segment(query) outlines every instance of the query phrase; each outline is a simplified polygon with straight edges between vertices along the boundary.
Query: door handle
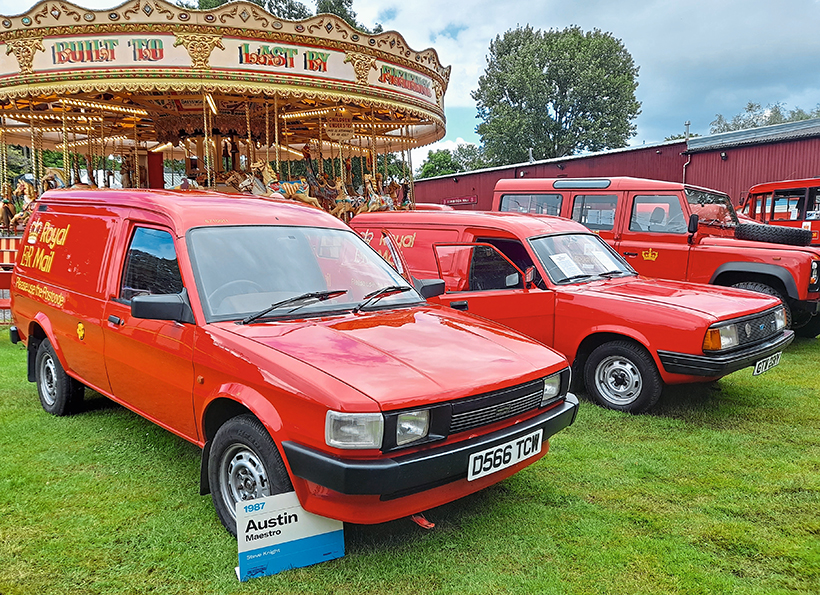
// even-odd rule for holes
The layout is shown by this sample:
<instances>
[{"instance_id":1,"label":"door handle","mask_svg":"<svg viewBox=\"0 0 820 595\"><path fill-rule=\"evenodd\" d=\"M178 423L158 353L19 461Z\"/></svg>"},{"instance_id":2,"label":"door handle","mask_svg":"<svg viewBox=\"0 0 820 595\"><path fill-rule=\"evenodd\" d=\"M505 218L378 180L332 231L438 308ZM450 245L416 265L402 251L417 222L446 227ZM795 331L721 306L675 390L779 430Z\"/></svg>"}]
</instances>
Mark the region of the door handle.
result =
<instances>
[{"instance_id":1,"label":"door handle","mask_svg":"<svg viewBox=\"0 0 820 595\"><path fill-rule=\"evenodd\" d=\"M119 326L123 324L123 320L119 317L115 315L109 315L108 319L108 323L109 322L117 326Z\"/></svg>"},{"instance_id":2,"label":"door handle","mask_svg":"<svg viewBox=\"0 0 820 595\"><path fill-rule=\"evenodd\" d=\"M639 254L636 252L623 252L624 257L625 256L635 257Z\"/></svg>"},{"instance_id":3,"label":"door handle","mask_svg":"<svg viewBox=\"0 0 820 595\"><path fill-rule=\"evenodd\" d=\"M453 301L449 304L451 308L463 311L467 311L468 309L468 304L467 300L462 300L460 301Z\"/></svg>"}]
</instances>

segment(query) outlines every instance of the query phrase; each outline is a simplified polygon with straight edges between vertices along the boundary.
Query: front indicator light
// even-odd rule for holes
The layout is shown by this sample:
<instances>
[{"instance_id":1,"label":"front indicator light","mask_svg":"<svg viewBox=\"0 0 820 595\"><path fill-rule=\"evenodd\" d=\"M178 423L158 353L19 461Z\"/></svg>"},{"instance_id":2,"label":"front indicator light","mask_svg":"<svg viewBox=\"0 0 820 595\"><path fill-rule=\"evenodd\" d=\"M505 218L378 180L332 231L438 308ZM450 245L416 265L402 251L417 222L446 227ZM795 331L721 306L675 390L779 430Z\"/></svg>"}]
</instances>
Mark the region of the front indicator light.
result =
<instances>
[{"instance_id":1,"label":"front indicator light","mask_svg":"<svg viewBox=\"0 0 820 595\"><path fill-rule=\"evenodd\" d=\"M332 411L328 411L326 415L326 425L325 429L326 445L342 449L373 449L380 448L382 444L384 425L382 413L347 413Z\"/></svg>"},{"instance_id":2,"label":"front indicator light","mask_svg":"<svg viewBox=\"0 0 820 595\"><path fill-rule=\"evenodd\" d=\"M427 436L429 429L429 410L422 410L399 414L397 419L396 436L396 445L401 446L421 439Z\"/></svg>"},{"instance_id":3,"label":"front indicator light","mask_svg":"<svg viewBox=\"0 0 820 595\"><path fill-rule=\"evenodd\" d=\"M724 350L738 345L737 330L735 324L711 328L707 332L703 342L703 351L713 351Z\"/></svg>"}]
</instances>

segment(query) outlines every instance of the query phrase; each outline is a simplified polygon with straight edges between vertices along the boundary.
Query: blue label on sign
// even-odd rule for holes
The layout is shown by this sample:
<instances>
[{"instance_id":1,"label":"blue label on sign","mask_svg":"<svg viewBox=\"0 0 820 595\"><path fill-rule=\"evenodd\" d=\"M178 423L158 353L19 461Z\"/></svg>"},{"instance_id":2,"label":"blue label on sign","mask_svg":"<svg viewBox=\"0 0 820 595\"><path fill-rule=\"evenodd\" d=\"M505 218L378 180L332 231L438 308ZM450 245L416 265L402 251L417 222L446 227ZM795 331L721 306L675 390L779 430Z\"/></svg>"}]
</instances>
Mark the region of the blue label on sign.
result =
<instances>
[{"instance_id":1,"label":"blue label on sign","mask_svg":"<svg viewBox=\"0 0 820 595\"><path fill-rule=\"evenodd\" d=\"M330 560L344 556L344 539L343 530L333 532L297 540L241 553L239 557L239 573L242 581L257 577L275 574L285 570L307 566Z\"/></svg>"}]
</instances>

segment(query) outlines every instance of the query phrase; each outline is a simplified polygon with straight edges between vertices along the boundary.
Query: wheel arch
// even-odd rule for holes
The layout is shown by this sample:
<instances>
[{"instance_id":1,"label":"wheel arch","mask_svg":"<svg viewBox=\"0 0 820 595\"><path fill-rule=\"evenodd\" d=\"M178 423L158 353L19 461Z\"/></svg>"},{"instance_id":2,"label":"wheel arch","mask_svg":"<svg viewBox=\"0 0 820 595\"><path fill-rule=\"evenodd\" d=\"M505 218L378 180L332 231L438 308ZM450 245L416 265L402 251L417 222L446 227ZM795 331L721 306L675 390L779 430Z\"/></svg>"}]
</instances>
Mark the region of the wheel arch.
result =
<instances>
[{"instance_id":1,"label":"wheel arch","mask_svg":"<svg viewBox=\"0 0 820 595\"><path fill-rule=\"evenodd\" d=\"M654 362L661 376L663 376L663 369L657 354L650 349L645 338L640 338L620 332L610 331L598 331L587 336L582 340L577 349L575 358L572 364L572 369L573 387L581 386L579 383L583 384L584 373L583 373L586 362L592 352L598 347L606 343L614 341L627 341L633 343L647 351Z\"/></svg>"},{"instance_id":2,"label":"wheel arch","mask_svg":"<svg viewBox=\"0 0 820 595\"><path fill-rule=\"evenodd\" d=\"M48 339L51 344L55 354L64 370L69 370L64 354L59 344L56 340L53 328L49 319L42 313L38 313L28 326L26 346L27 348L27 378L30 383L35 381L35 372L37 352L42 341Z\"/></svg>"},{"instance_id":3,"label":"wheel arch","mask_svg":"<svg viewBox=\"0 0 820 595\"><path fill-rule=\"evenodd\" d=\"M781 266L764 263L742 262L731 262L720 265L714 272L709 282L711 284L729 287L739 282L756 282L768 285L776 289L789 298L796 300L800 299L798 288L792 275L788 270Z\"/></svg>"}]
</instances>

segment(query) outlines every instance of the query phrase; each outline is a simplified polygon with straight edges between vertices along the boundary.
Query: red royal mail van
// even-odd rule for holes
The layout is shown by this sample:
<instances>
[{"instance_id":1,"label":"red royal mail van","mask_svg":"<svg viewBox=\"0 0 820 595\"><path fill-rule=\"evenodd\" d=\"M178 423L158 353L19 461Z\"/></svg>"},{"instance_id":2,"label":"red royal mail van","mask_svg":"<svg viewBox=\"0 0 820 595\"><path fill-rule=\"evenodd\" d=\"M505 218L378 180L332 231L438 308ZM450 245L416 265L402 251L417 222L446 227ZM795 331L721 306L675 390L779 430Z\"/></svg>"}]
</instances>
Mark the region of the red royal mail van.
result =
<instances>
[{"instance_id":1,"label":"red royal mail van","mask_svg":"<svg viewBox=\"0 0 820 595\"><path fill-rule=\"evenodd\" d=\"M576 222L556 217L512 213L452 212L385 212L361 214L352 219L351 226L386 257L404 258L410 275L420 278L441 277L448 291L432 300L502 323L549 345L566 355L590 395L602 406L637 413L649 410L659 398L663 385L709 381L749 366L757 375L778 364L783 349L793 341L793 331L785 330L785 310L778 299L747 291L641 277L599 237ZM392 242L400 246L391 253L388 249Z\"/></svg>"},{"instance_id":2,"label":"red royal mail van","mask_svg":"<svg viewBox=\"0 0 820 595\"><path fill-rule=\"evenodd\" d=\"M549 437L574 421L578 401L569 391L570 372L565 358L527 337L500 326L429 303L343 223L324 212L291 202L199 192L84 190L61 190L44 193L26 229L12 278L12 341L27 344L29 380L35 382L44 409L58 416L73 411L87 386L202 448L201 492L210 493L221 521L235 535L235 503L294 489L303 507L316 514L356 523L377 523L406 516L449 502L506 478L547 454ZM423 293L435 293L437 282L422 287Z\"/></svg>"}]
</instances>

